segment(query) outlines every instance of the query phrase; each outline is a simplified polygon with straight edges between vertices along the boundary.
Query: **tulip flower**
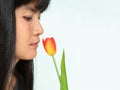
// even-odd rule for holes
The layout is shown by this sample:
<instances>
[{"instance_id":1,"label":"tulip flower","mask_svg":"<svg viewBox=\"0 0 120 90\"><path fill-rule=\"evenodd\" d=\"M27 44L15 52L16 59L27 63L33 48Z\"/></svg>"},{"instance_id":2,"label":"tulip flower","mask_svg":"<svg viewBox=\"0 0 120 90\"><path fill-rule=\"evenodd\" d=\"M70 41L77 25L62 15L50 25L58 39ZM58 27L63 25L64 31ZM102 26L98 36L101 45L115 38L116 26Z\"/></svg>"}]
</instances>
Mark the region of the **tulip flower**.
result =
<instances>
[{"instance_id":1,"label":"tulip flower","mask_svg":"<svg viewBox=\"0 0 120 90\"><path fill-rule=\"evenodd\" d=\"M53 61L57 75L60 83L60 90L68 90L67 76L66 73L65 60L65 54L63 50L63 52L61 62L61 73L60 75L57 67L56 61L54 56L56 52L56 45L55 41L53 37L50 38L42 39L43 45L45 50L48 55L52 56Z\"/></svg>"},{"instance_id":2,"label":"tulip flower","mask_svg":"<svg viewBox=\"0 0 120 90\"><path fill-rule=\"evenodd\" d=\"M48 55L53 56L56 52L56 46L54 38L50 37L52 38L47 38L44 40L43 38L42 42L43 40L43 45Z\"/></svg>"}]
</instances>

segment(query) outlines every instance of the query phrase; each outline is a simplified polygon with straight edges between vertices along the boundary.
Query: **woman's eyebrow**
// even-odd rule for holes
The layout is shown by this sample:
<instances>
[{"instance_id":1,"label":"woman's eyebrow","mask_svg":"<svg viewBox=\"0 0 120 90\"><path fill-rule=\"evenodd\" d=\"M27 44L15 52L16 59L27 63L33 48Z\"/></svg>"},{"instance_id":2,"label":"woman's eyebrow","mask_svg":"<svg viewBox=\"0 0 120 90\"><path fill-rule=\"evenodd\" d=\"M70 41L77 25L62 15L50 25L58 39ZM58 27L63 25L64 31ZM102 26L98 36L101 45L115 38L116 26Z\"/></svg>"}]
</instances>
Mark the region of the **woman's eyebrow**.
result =
<instances>
[{"instance_id":1,"label":"woman's eyebrow","mask_svg":"<svg viewBox=\"0 0 120 90\"><path fill-rule=\"evenodd\" d=\"M28 10L34 13L38 11L38 10L32 7L28 6L27 5L26 10Z\"/></svg>"}]
</instances>

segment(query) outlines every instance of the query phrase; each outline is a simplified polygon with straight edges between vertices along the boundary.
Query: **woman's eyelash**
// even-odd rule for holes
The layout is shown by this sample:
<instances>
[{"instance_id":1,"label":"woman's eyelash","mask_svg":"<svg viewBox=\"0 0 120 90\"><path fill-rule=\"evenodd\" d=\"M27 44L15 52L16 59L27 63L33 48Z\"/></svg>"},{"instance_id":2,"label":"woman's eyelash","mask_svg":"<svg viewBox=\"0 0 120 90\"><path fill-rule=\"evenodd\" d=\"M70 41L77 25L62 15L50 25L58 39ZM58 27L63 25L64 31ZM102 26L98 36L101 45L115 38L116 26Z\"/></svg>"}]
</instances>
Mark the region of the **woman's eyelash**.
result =
<instances>
[{"instance_id":1,"label":"woman's eyelash","mask_svg":"<svg viewBox=\"0 0 120 90\"><path fill-rule=\"evenodd\" d=\"M27 16L23 16L24 19L28 21L32 20L32 17Z\"/></svg>"},{"instance_id":2,"label":"woman's eyelash","mask_svg":"<svg viewBox=\"0 0 120 90\"><path fill-rule=\"evenodd\" d=\"M38 21L39 20L42 18L38 17Z\"/></svg>"}]
</instances>

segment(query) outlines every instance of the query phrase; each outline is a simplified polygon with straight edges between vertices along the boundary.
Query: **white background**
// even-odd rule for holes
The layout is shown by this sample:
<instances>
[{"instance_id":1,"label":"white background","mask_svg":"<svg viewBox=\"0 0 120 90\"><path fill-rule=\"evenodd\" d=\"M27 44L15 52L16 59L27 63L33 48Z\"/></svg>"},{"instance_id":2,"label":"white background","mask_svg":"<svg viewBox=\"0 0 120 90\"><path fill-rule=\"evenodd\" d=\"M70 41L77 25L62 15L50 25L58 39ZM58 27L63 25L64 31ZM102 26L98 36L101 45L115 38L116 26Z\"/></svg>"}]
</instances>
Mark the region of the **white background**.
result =
<instances>
[{"instance_id":1,"label":"white background","mask_svg":"<svg viewBox=\"0 0 120 90\"><path fill-rule=\"evenodd\" d=\"M64 50L65 48L66 60L66 64L67 74L68 78L69 90L120 90L120 1L118 0L51 0L50 6L49 7L41 16L41 23L44 29L44 33L41 37L40 35L41 42L38 49L38 53L35 59L35 90L60 90L59 87L59 83L55 70L52 59L51 57L47 55L43 48L42 43L42 38L49 37L54 37L56 41L57 47L57 52L55 56L56 60L58 66L60 66L60 61L63 48Z\"/></svg>"}]
</instances>

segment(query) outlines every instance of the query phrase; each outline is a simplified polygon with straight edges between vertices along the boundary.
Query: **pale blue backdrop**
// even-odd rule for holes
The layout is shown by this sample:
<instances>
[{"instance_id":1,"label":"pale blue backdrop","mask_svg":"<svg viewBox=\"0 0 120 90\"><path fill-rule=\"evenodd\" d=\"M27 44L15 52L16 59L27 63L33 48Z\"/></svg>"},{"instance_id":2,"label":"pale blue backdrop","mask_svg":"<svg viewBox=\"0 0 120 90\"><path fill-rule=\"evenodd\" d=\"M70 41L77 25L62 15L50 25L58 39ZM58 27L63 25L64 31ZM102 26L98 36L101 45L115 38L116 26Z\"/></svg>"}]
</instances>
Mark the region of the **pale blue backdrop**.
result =
<instances>
[{"instance_id":1,"label":"pale blue backdrop","mask_svg":"<svg viewBox=\"0 0 120 90\"><path fill-rule=\"evenodd\" d=\"M51 2L49 8L42 14L40 23L41 22L42 23L44 30L44 34L40 37L41 39L45 37L53 36L55 38L57 46L57 54L54 56L56 57L58 66L60 65L60 61L63 48L64 50L65 48L66 60L66 65L68 78L69 90L120 90L120 0L51 0ZM41 42L38 49L38 53L35 59L35 90L59 90L59 84L55 70L53 65L52 58L46 54L43 48L42 44Z\"/></svg>"}]
</instances>

